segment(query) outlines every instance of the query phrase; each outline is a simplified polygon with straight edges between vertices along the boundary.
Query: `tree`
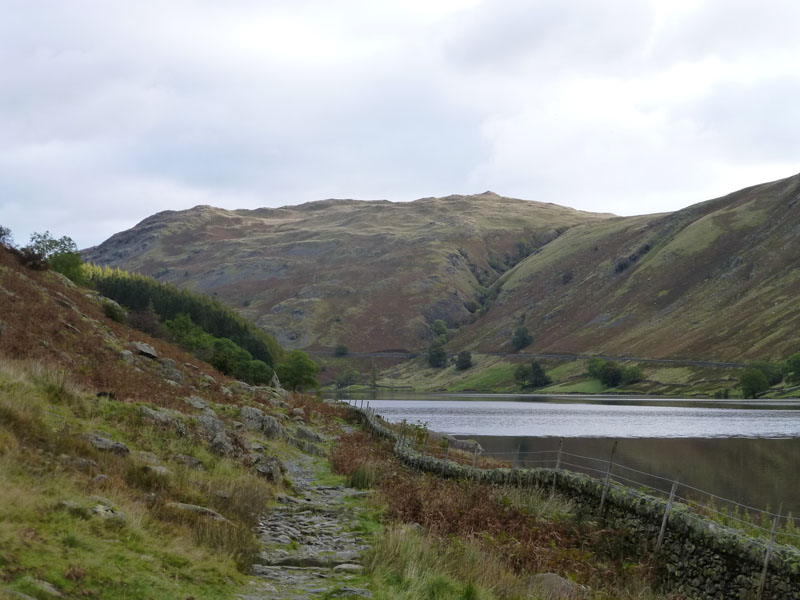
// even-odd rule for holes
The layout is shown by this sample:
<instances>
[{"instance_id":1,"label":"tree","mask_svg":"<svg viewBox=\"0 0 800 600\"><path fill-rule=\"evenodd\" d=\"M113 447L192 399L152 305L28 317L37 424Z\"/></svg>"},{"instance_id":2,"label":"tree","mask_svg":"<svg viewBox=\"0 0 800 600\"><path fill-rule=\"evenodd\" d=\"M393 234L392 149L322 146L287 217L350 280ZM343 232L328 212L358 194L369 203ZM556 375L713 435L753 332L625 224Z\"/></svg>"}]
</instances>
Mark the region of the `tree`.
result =
<instances>
[{"instance_id":1,"label":"tree","mask_svg":"<svg viewBox=\"0 0 800 600\"><path fill-rule=\"evenodd\" d=\"M600 379L602 370L606 363L606 361L599 357L596 356L589 359L587 367L587 374L592 378L596 379Z\"/></svg>"},{"instance_id":2,"label":"tree","mask_svg":"<svg viewBox=\"0 0 800 600\"><path fill-rule=\"evenodd\" d=\"M639 365L634 365L630 366L621 368L621 384L626 385L636 383L640 381L644 378L643 371Z\"/></svg>"},{"instance_id":3,"label":"tree","mask_svg":"<svg viewBox=\"0 0 800 600\"><path fill-rule=\"evenodd\" d=\"M343 344L340 344L336 346L334 351L334 355L338 357L345 356L349 353L349 350L347 346Z\"/></svg>"},{"instance_id":4,"label":"tree","mask_svg":"<svg viewBox=\"0 0 800 600\"><path fill-rule=\"evenodd\" d=\"M443 335L447 336L448 329L446 324L442 319L437 319L432 323L431 328L433 332L440 336Z\"/></svg>"},{"instance_id":5,"label":"tree","mask_svg":"<svg viewBox=\"0 0 800 600\"><path fill-rule=\"evenodd\" d=\"M615 387L619 385L622 379L622 370L614 363L609 361L604 364L601 370L599 379L605 387Z\"/></svg>"},{"instance_id":6,"label":"tree","mask_svg":"<svg viewBox=\"0 0 800 600\"><path fill-rule=\"evenodd\" d=\"M793 383L800 383L800 351L791 356L785 361L784 366L785 372L786 370L788 380Z\"/></svg>"},{"instance_id":7,"label":"tree","mask_svg":"<svg viewBox=\"0 0 800 600\"><path fill-rule=\"evenodd\" d=\"M747 367L757 369L763 373L769 385L775 385L781 382L783 378L783 368L781 364L776 362L772 362L767 360L756 360L748 363Z\"/></svg>"},{"instance_id":8,"label":"tree","mask_svg":"<svg viewBox=\"0 0 800 600\"><path fill-rule=\"evenodd\" d=\"M469 369L472 365L472 359L470 351L461 351L458 355L456 362L456 366L457 370L462 371Z\"/></svg>"},{"instance_id":9,"label":"tree","mask_svg":"<svg viewBox=\"0 0 800 600\"><path fill-rule=\"evenodd\" d=\"M739 380L739 387L742 389L743 397L748 398L755 398L770 387L767 378L761 370L752 367L748 367L741 373Z\"/></svg>"},{"instance_id":10,"label":"tree","mask_svg":"<svg viewBox=\"0 0 800 600\"><path fill-rule=\"evenodd\" d=\"M447 358L447 354L444 348L439 344L434 344L427 350L427 360L429 365L434 368L443 368L446 366Z\"/></svg>"},{"instance_id":11,"label":"tree","mask_svg":"<svg viewBox=\"0 0 800 600\"><path fill-rule=\"evenodd\" d=\"M66 276L73 281L80 284L85 283L86 279L83 269L83 262L75 243L70 237L66 236L57 239L52 236L48 230L43 233L35 232L31 235L27 250L46 259L50 268Z\"/></svg>"},{"instance_id":12,"label":"tree","mask_svg":"<svg viewBox=\"0 0 800 600\"><path fill-rule=\"evenodd\" d=\"M528 346L532 343L533 339L526 326L519 326L514 332L512 339L512 346L515 351L518 351Z\"/></svg>"},{"instance_id":13,"label":"tree","mask_svg":"<svg viewBox=\"0 0 800 600\"><path fill-rule=\"evenodd\" d=\"M339 389L345 388L358 383L360 379L360 375L358 371L352 368L344 371L337 377L336 382L336 387Z\"/></svg>"},{"instance_id":14,"label":"tree","mask_svg":"<svg viewBox=\"0 0 800 600\"><path fill-rule=\"evenodd\" d=\"M306 353L299 350L293 350L283 361L277 364L275 369L282 384L286 387L293 390L302 390L308 388L315 388L319 386L316 376L319 371L319 367Z\"/></svg>"},{"instance_id":15,"label":"tree","mask_svg":"<svg viewBox=\"0 0 800 600\"><path fill-rule=\"evenodd\" d=\"M514 374L515 380L519 382L523 387L542 387L548 385L552 382L551 378L546 374L541 364L534 360L529 364L521 364L516 367Z\"/></svg>"},{"instance_id":16,"label":"tree","mask_svg":"<svg viewBox=\"0 0 800 600\"><path fill-rule=\"evenodd\" d=\"M10 229L6 227L0 225L0 246L11 247L13 246L13 239L12 234Z\"/></svg>"}]
</instances>

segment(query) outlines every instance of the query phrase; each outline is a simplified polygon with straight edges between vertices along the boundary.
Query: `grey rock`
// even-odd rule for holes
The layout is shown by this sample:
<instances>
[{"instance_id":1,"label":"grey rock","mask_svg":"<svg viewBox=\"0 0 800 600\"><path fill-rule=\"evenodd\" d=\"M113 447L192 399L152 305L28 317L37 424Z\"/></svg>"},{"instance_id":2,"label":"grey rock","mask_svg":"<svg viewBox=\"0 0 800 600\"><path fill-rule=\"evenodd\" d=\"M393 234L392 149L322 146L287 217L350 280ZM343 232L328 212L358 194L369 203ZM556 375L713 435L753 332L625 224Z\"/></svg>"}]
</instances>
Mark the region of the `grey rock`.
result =
<instances>
[{"instance_id":1,"label":"grey rock","mask_svg":"<svg viewBox=\"0 0 800 600\"><path fill-rule=\"evenodd\" d=\"M121 350L119 354L122 361L128 364L132 364L134 361L134 357L133 353L129 350Z\"/></svg>"},{"instance_id":2,"label":"grey rock","mask_svg":"<svg viewBox=\"0 0 800 600\"><path fill-rule=\"evenodd\" d=\"M228 398L232 398L233 396L233 392L229 388L225 386L221 386L220 390L223 395Z\"/></svg>"},{"instance_id":3,"label":"grey rock","mask_svg":"<svg viewBox=\"0 0 800 600\"><path fill-rule=\"evenodd\" d=\"M259 430L262 428L265 414L260 409L248 406L242 406L240 410L241 415L245 428L252 430Z\"/></svg>"},{"instance_id":4,"label":"grey rock","mask_svg":"<svg viewBox=\"0 0 800 600\"><path fill-rule=\"evenodd\" d=\"M285 431L283 426L277 418L265 414L262 425L262 431L267 438L274 439L285 437Z\"/></svg>"},{"instance_id":5,"label":"grey rock","mask_svg":"<svg viewBox=\"0 0 800 600\"><path fill-rule=\"evenodd\" d=\"M219 433L224 432L224 423L219 419L213 416L207 414L203 414L198 418L198 422L207 435L212 437Z\"/></svg>"},{"instance_id":6,"label":"grey rock","mask_svg":"<svg viewBox=\"0 0 800 600\"><path fill-rule=\"evenodd\" d=\"M257 473L269 481L276 482L281 481L283 472L285 468L277 457L271 457L259 456L253 466Z\"/></svg>"},{"instance_id":7,"label":"grey rock","mask_svg":"<svg viewBox=\"0 0 800 600\"><path fill-rule=\"evenodd\" d=\"M92 485L97 486L102 486L108 483L110 479L107 475L101 474L97 474L92 480Z\"/></svg>"},{"instance_id":8,"label":"grey rock","mask_svg":"<svg viewBox=\"0 0 800 600\"><path fill-rule=\"evenodd\" d=\"M156 465L146 465L141 468L145 472L160 478L168 478L171 474L170 470L164 466Z\"/></svg>"},{"instance_id":9,"label":"grey rock","mask_svg":"<svg viewBox=\"0 0 800 600\"><path fill-rule=\"evenodd\" d=\"M186 427L180 418L174 413L164 410L155 410L143 405L140 408L140 413L143 418L150 420L160 425L164 425L173 429L181 436L186 435Z\"/></svg>"},{"instance_id":10,"label":"grey rock","mask_svg":"<svg viewBox=\"0 0 800 600\"><path fill-rule=\"evenodd\" d=\"M123 443L110 440L104 437L95 434L89 435L89 440L92 446L101 451L106 452L110 452L122 456L129 455L130 451Z\"/></svg>"},{"instance_id":11,"label":"grey rock","mask_svg":"<svg viewBox=\"0 0 800 600\"><path fill-rule=\"evenodd\" d=\"M301 408L293 408L291 412L293 416L303 418L305 417L305 413L303 409Z\"/></svg>"},{"instance_id":12,"label":"grey rock","mask_svg":"<svg viewBox=\"0 0 800 600\"><path fill-rule=\"evenodd\" d=\"M119 524L123 524L128 521L123 513L112 507L102 503L98 503L90 509L92 514L104 520L118 523Z\"/></svg>"},{"instance_id":13,"label":"grey rock","mask_svg":"<svg viewBox=\"0 0 800 600\"><path fill-rule=\"evenodd\" d=\"M178 384L182 384L185 382L185 378L182 372L174 368L168 369L164 368L164 376L167 381Z\"/></svg>"},{"instance_id":14,"label":"grey rock","mask_svg":"<svg viewBox=\"0 0 800 600\"><path fill-rule=\"evenodd\" d=\"M153 452L145 451L136 451L136 457L143 462L151 465L155 465L160 464L160 462L157 457Z\"/></svg>"},{"instance_id":15,"label":"grey rock","mask_svg":"<svg viewBox=\"0 0 800 600\"><path fill-rule=\"evenodd\" d=\"M143 342L134 341L130 344L134 351L139 354L148 358L155 360L159 358L157 351L150 345Z\"/></svg>"},{"instance_id":16,"label":"grey rock","mask_svg":"<svg viewBox=\"0 0 800 600\"><path fill-rule=\"evenodd\" d=\"M161 358L159 361L161 365L165 368L165 370L175 369L176 367L176 361L172 359L166 358Z\"/></svg>"},{"instance_id":17,"label":"grey rock","mask_svg":"<svg viewBox=\"0 0 800 600\"><path fill-rule=\"evenodd\" d=\"M232 442L227 434L223 431L222 431L213 436L208 448L214 453L221 456L232 456L236 452Z\"/></svg>"},{"instance_id":18,"label":"grey rock","mask_svg":"<svg viewBox=\"0 0 800 600\"><path fill-rule=\"evenodd\" d=\"M317 433L306 427L302 426L298 426L295 431L295 435L299 438L312 442L317 443L322 443L325 441L323 437Z\"/></svg>"},{"instance_id":19,"label":"grey rock","mask_svg":"<svg viewBox=\"0 0 800 600\"><path fill-rule=\"evenodd\" d=\"M340 572L357 573L363 571L363 566L351 563L344 563L342 564L336 565L333 569L334 572Z\"/></svg>"},{"instance_id":20,"label":"grey rock","mask_svg":"<svg viewBox=\"0 0 800 600\"><path fill-rule=\"evenodd\" d=\"M203 376L203 380L208 384L212 385L216 384L216 382L215 378L208 374L204 374Z\"/></svg>"},{"instance_id":21,"label":"grey rock","mask_svg":"<svg viewBox=\"0 0 800 600\"><path fill-rule=\"evenodd\" d=\"M22 600L36 600L36 599L26 594L14 590L6 589L2 589L1 592L11 599Z\"/></svg>"},{"instance_id":22,"label":"grey rock","mask_svg":"<svg viewBox=\"0 0 800 600\"><path fill-rule=\"evenodd\" d=\"M189 504L177 502L171 502L166 505L167 508L181 512L189 513L208 518L220 522L224 522L228 520L219 513L210 508Z\"/></svg>"},{"instance_id":23,"label":"grey rock","mask_svg":"<svg viewBox=\"0 0 800 600\"><path fill-rule=\"evenodd\" d=\"M207 402L201 398L197 396L190 396L185 399L186 403L195 408L200 410L210 408Z\"/></svg>"}]
</instances>

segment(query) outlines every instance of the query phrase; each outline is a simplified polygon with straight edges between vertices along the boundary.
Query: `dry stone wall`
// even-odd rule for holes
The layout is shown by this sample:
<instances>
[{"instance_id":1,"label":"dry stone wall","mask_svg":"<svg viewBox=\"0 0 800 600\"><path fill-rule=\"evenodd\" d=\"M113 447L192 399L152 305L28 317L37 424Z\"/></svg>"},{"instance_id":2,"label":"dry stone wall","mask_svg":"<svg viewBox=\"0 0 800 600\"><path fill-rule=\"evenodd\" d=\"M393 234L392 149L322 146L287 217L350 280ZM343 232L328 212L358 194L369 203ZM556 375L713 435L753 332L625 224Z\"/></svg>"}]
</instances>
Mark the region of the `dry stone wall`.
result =
<instances>
[{"instance_id":1,"label":"dry stone wall","mask_svg":"<svg viewBox=\"0 0 800 600\"><path fill-rule=\"evenodd\" d=\"M665 500L626 487L608 486L602 514L598 514L605 486L604 481L579 473L544 468L524 469L479 469L424 455L400 443L398 436L384 421L369 410L354 409L375 435L395 441L395 453L407 466L446 478L469 479L492 484L510 484L525 487L555 486L556 491L572 500L579 518L602 518L605 524L619 533L623 542L650 553L655 549L667 504ZM767 542L705 519L681 504L673 504L658 560L663 588L692 599L756 600L767 551ZM762 598L776 600L800 600L800 551L794 547L775 545L772 550Z\"/></svg>"}]
</instances>

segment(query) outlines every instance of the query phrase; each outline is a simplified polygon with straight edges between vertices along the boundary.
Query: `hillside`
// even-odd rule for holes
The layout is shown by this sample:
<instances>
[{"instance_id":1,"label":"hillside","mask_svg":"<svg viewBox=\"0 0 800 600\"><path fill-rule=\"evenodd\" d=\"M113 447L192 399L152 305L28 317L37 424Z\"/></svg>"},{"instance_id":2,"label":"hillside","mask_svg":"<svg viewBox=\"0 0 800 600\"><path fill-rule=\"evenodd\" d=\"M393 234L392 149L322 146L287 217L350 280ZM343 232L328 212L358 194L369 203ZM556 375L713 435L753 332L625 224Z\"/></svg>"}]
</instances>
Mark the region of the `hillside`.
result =
<instances>
[{"instance_id":1,"label":"hillside","mask_svg":"<svg viewBox=\"0 0 800 600\"><path fill-rule=\"evenodd\" d=\"M523 323L535 337L529 352L626 355L639 357L732 360L785 357L796 350L795 332L800 321L800 309L795 300L800 289L796 252L800 228L800 175L736 192L672 213L629 217L584 213L552 205L505 198L492 194L422 199L408 204L330 200L286 208L230 211L205 207L161 213L85 252L86 260L138 271L218 297L285 343L309 349L330 349L341 343L353 350L422 349L435 337L430 325L442 318L450 328L449 349L509 352L512 331Z\"/></svg>"},{"instance_id":2,"label":"hillside","mask_svg":"<svg viewBox=\"0 0 800 600\"><path fill-rule=\"evenodd\" d=\"M229 379L206 364L163 341L109 319L96 293L79 287L57 273L22 268L15 254L0 244L0 581L0 598L233 598L238 592L257 592L266 583L251 580L252 566L268 548L258 532L269 531L260 523L282 493L293 493L287 465L312 465L329 445L328 435L341 433L331 416L345 417L344 411L277 388L247 385ZM334 575L327 585L342 584Z\"/></svg>"},{"instance_id":3,"label":"hillside","mask_svg":"<svg viewBox=\"0 0 800 600\"><path fill-rule=\"evenodd\" d=\"M306 348L331 348L340 343L359 350L414 349L425 346L433 336L429 325L438 318L453 326L470 322L492 282L515 263L577 225L605 221L611 216L592 214L552 205L505 198L489 192L480 195L422 199L408 203L377 201L328 200L285 208L230 211L203 206L182 212L164 211L84 252L84 259L102 265L118 266L212 295L233 307L288 346Z\"/></svg>"},{"instance_id":4,"label":"hillside","mask_svg":"<svg viewBox=\"0 0 800 600\"><path fill-rule=\"evenodd\" d=\"M800 266L797 262L797 249L800 244L800 175L753 187L670 214L612 219L571 229L505 274L498 283L499 295L481 320L461 331L460 344L486 350L508 349L513 328L523 322L535 336L530 351L727 360L785 357L797 351L797 331L800 324Z\"/></svg>"}]
</instances>

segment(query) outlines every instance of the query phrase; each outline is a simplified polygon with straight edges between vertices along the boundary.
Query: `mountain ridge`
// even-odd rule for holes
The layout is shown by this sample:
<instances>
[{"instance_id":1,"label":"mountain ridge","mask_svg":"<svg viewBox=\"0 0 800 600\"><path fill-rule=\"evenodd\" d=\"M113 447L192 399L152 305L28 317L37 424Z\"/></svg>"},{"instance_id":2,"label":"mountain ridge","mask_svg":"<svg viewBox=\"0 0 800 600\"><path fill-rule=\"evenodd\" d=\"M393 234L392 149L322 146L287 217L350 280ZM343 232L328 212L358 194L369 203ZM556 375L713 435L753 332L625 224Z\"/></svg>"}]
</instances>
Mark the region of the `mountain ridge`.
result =
<instances>
[{"instance_id":1,"label":"mountain ridge","mask_svg":"<svg viewBox=\"0 0 800 600\"><path fill-rule=\"evenodd\" d=\"M84 253L86 260L138 271L218 297L289 346L323 350L341 344L366 352L389 348L422 349L437 337L429 326L439 318L450 327L450 349L510 350L511 331L522 324L532 329L534 351L618 353L633 347L641 356L739 359L790 352L795 344L789 327L800 319L790 300L800 284L791 249L798 236L800 174L780 180L756 185L676 211L628 217L582 211L547 203L502 197L492 192L421 199L405 203L335 199L277 208L224 210L204 205L183 211L162 211ZM780 326L769 316L780 307ZM771 343L755 341L762 335Z\"/></svg>"}]
</instances>

